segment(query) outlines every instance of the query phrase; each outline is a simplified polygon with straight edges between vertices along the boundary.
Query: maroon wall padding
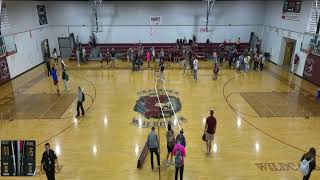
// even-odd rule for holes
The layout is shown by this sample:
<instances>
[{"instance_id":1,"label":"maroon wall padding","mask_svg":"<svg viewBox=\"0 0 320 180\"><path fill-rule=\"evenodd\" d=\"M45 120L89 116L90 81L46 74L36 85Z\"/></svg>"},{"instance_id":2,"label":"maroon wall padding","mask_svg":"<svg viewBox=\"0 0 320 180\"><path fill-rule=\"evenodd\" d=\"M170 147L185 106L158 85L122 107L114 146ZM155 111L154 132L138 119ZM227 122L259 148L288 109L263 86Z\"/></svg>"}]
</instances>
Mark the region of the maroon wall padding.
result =
<instances>
[{"instance_id":1,"label":"maroon wall padding","mask_svg":"<svg viewBox=\"0 0 320 180\"><path fill-rule=\"evenodd\" d=\"M2 56L4 57L0 57L0 84L2 84L10 80L10 75L8 66L6 56Z\"/></svg>"},{"instance_id":2,"label":"maroon wall padding","mask_svg":"<svg viewBox=\"0 0 320 180\"><path fill-rule=\"evenodd\" d=\"M315 55L311 53L309 53L306 60L303 74L303 78L304 78L314 83L315 84L320 86L320 56Z\"/></svg>"}]
</instances>

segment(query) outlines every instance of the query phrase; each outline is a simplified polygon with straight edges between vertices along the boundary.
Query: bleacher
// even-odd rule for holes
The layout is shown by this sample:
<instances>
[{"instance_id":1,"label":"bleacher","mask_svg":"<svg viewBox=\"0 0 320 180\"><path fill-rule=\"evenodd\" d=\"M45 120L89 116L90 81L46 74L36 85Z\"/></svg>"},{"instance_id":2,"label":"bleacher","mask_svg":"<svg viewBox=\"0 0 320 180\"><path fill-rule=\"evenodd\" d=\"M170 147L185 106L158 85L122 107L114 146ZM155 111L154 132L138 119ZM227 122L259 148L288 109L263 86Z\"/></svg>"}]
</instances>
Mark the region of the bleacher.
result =
<instances>
[{"instance_id":1,"label":"bleacher","mask_svg":"<svg viewBox=\"0 0 320 180\"><path fill-rule=\"evenodd\" d=\"M110 43L108 44L97 44L96 47L97 48L101 50L104 58L108 48L110 52L113 47L115 49L117 58L125 60L127 55L127 51L130 47L133 48L138 46L137 44L127 43ZM210 54L211 55L213 51L218 50L219 50L219 45L222 43L197 43L193 49L194 55L199 59L205 59L206 55ZM176 47L176 43L141 43L141 44L144 48L144 53L146 53L146 50L150 50L153 47L155 47L157 57L162 47L165 53L165 56L168 57L168 55L169 49L174 48ZM86 54L89 56L91 53L92 48L87 44L82 44L82 47L84 47L86 51ZM250 44L246 43L241 43L240 46L240 51L242 51L248 48ZM73 50L71 55L70 60L76 60L76 55L75 50ZM232 43L227 43L227 46L232 46ZM178 56L178 57L182 57L182 56L181 52Z\"/></svg>"}]
</instances>

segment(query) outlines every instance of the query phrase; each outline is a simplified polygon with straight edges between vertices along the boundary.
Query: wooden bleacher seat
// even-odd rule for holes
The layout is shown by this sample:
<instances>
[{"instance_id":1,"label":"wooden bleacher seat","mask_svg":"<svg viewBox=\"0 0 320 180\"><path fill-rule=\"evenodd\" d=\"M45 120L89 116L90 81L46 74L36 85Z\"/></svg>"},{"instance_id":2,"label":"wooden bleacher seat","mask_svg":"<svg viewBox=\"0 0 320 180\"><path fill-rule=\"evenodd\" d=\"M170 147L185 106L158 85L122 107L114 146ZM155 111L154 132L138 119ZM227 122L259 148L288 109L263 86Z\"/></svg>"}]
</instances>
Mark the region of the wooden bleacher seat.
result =
<instances>
[{"instance_id":1,"label":"wooden bleacher seat","mask_svg":"<svg viewBox=\"0 0 320 180\"><path fill-rule=\"evenodd\" d=\"M108 48L110 52L113 47L117 53L120 56L116 58L122 59L126 59L127 50L131 47L131 48L137 46L137 44L129 43L113 43L107 44L103 43L105 44L97 44L96 48L99 48L102 52L103 56L105 56ZM221 43L209 43L211 44L203 43L197 43L197 46L193 48L193 51L199 60L201 60L205 59L205 54L207 53L211 54L213 50L214 51L218 50ZM176 43L144 43L140 44L144 47L145 52L151 48L151 47L155 47L156 49L156 53L157 55L160 51L162 47L163 48L165 52L165 57L168 57L168 50L173 47L176 47ZM86 50L87 54L91 54L91 47L87 44L82 44L82 45ZM241 43L240 45L240 49L242 50L249 47L249 43ZM73 50L71 55L70 60L76 60L76 55L75 50ZM178 58L182 57L182 54L179 54ZM232 45L232 43L227 43L228 46Z\"/></svg>"}]
</instances>

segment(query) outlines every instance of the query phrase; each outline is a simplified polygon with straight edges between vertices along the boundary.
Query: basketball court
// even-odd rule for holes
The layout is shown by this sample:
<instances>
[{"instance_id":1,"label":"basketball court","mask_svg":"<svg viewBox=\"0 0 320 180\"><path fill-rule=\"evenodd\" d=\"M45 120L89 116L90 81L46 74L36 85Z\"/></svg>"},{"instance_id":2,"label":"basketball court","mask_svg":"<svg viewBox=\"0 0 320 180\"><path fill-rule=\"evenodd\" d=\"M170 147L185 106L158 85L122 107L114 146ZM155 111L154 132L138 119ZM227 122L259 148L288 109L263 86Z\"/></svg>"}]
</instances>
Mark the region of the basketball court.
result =
<instances>
[{"instance_id":1,"label":"basketball court","mask_svg":"<svg viewBox=\"0 0 320 180\"><path fill-rule=\"evenodd\" d=\"M311 12L318 9L318 1L212 1L92 1L25 1L2 1L1 24L3 53L0 59L0 140L30 140L35 141L33 176L15 177L0 176L0 179L46 179L46 175L40 171L42 154L45 150L45 144L50 143L51 148L56 154L61 168L56 168L56 179L71 180L104 179L127 180L175 179L175 166L165 166L165 158L167 153L166 126L171 123L176 136L182 128L187 142L184 170L184 179L189 180L223 179L230 180L273 180L277 179L296 180L303 179L299 169L301 156L313 147L320 152L319 136L320 132L320 104L316 97L319 86L320 61L318 47L318 30L311 31ZM150 69L145 61L138 71L132 71L132 65L126 60L128 48L144 47L144 53L154 46L157 54L163 48L166 55L176 44L176 39L184 38L191 39L194 34L197 38L197 43L193 42L194 57L199 59L198 80L194 80L191 67L185 69L183 57L176 62L165 62L164 80L161 80L158 57L150 62ZM211 53L219 48L223 42L231 46L236 42L240 36L240 49L254 49L260 38L262 52L272 55L265 63L263 71L251 69L247 72L230 67L227 61L221 64L218 79L213 81L213 71L214 61ZM150 154L145 146L151 127L155 127L159 140L160 158L161 164L159 169L151 170L150 163ZM217 128L212 146L212 152L207 155L205 143L201 139L210 109L214 109L214 115L217 120ZM46 59L51 65L56 64L61 95L58 96L51 77L47 76ZM113 67L104 60L102 65L96 52L100 52L103 56L113 47L118 53ZM85 115L76 118L78 91L80 85L85 95L84 103ZM77 35L87 52L87 63L79 63L77 59L76 41ZM70 91L64 91L62 76L61 58L69 77L68 84ZM318 164L309 179L320 179L320 168ZM95 34L97 41L96 47L89 45L89 35ZM296 72L293 63L295 53L300 59ZM55 47L58 51L59 60L55 63L52 51ZM291 2L300 8L289 12ZM168 18L180 17L183 23ZM35 21L28 26L21 21ZM3 20L4 14L7 18L5 27ZM137 168L137 162L142 162L141 168ZM2 152L2 163L6 159ZM193 15L185 15L188 11ZM14 33L8 33L14 29Z\"/></svg>"}]
</instances>

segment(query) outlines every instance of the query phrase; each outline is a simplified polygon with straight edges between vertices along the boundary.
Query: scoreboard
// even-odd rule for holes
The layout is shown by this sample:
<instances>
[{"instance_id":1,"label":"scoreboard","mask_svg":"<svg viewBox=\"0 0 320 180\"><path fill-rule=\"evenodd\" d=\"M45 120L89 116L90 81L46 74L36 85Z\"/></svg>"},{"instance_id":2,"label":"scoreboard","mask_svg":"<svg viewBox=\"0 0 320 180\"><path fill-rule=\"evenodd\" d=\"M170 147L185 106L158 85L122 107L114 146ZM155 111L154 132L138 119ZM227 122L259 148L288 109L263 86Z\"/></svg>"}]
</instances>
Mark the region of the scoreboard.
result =
<instances>
[{"instance_id":1,"label":"scoreboard","mask_svg":"<svg viewBox=\"0 0 320 180\"><path fill-rule=\"evenodd\" d=\"M33 176L33 175L35 171L35 149L36 145L35 141L18 141L14 140L16 141L1 141L1 176Z\"/></svg>"},{"instance_id":2,"label":"scoreboard","mask_svg":"<svg viewBox=\"0 0 320 180\"><path fill-rule=\"evenodd\" d=\"M300 13L301 7L301 0L285 0L284 3L283 9L283 13Z\"/></svg>"},{"instance_id":3,"label":"scoreboard","mask_svg":"<svg viewBox=\"0 0 320 180\"><path fill-rule=\"evenodd\" d=\"M301 0L284 0L283 11L282 9L282 14L281 18L284 20L286 20L299 21L300 19L301 4Z\"/></svg>"}]
</instances>

